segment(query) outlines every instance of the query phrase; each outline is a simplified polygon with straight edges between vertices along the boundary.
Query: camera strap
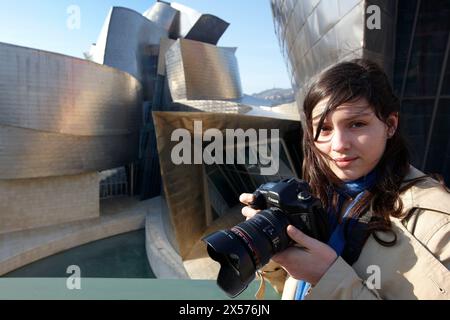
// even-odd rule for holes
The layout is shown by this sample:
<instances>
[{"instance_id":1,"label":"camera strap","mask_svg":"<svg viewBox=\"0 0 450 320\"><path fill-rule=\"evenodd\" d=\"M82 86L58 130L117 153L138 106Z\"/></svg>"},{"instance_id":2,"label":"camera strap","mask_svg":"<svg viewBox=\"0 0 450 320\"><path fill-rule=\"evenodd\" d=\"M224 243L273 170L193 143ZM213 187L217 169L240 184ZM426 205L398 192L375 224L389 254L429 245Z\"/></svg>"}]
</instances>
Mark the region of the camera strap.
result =
<instances>
[{"instance_id":1,"label":"camera strap","mask_svg":"<svg viewBox=\"0 0 450 320\"><path fill-rule=\"evenodd\" d=\"M372 218L372 210L367 210L358 216L354 217L349 217L350 212L366 193L375 183L377 179L377 169L373 169L370 173L363 177L353 181L346 182L342 189L336 189L338 196L338 205L337 212L340 212L345 199L349 197L354 198L346 209L340 224L335 221L331 221L334 231L331 236L328 244L350 265L355 264L368 237L368 225ZM329 218L337 217L331 212L329 212Z\"/></svg>"},{"instance_id":2,"label":"camera strap","mask_svg":"<svg viewBox=\"0 0 450 320\"><path fill-rule=\"evenodd\" d=\"M361 215L354 223L353 228L346 230L346 243L341 256L349 265L353 265L357 261L359 257L363 247L369 236L368 227L369 223L372 219L373 215L371 210L367 210L367 212Z\"/></svg>"},{"instance_id":3,"label":"camera strap","mask_svg":"<svg viewBox=\"0 0 450 320\"><path fill-rule=\"evenodd\" d=\"M357 227L358 218L348 218L349 214L353 208L360 200L364 195L366 191L362 191L356 196L348 206L343 216L342 223L337 224L329 239L328 244L330 246L336 251L337 255L342 255L350 237L348 236L353 230L356 225Z\"/></svg>"},{"instance_id":4,"label":"camera strap","mask_svg":"<svg viewBox=\"0 0 450 320\"><path fill-rule=\"evenodd\" d=\"M362 191L355 197L346 209L344 214L342 223L337 224L329 239L328 244L331 247L336 251L337 255L341 256L345 261L351 265L357 260L367 237L367 225L371 218L370 209L369 213L359 217L355 217L347 218L352 209L359 201L365 195L366 191ZM299 279L295 296L295 300L303 300L312 286L307 282Z\"/></svg>"},{"instance_id":5,"label":"camera strap","mask_svg":"<svg viewBox=\"0 0 450 320\"><path fill-rule=\"evenodd\" d=\"M264 299L265 291L265 283L264 272L259 270L255 272L257 276L260 281L260 284L258 289L255 295L256 300L260 300Z\"/></svg>"}]
</instances>

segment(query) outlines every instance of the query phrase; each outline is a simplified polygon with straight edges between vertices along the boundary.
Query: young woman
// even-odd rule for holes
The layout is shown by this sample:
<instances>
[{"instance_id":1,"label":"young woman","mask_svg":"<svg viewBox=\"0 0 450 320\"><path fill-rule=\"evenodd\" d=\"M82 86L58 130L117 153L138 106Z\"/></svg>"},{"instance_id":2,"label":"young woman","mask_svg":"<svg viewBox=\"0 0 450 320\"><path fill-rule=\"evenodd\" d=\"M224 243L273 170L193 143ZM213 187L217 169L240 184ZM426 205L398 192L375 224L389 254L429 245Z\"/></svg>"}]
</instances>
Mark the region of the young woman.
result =
<instances>
[{"instance_id":1,"label":"young woman","mask_svg":"<svg viewBox=\"0 0 450 320\"><path fill-rule=\"evenodd\" d=\"M327 210L331 235L327 244L307 236L293 226L288 226L287 233L297 244L274 256L272 260L280 265L288 273L283 292L283 299L450 299L450 195L443 184L424 174L410 165L407 148L398 128L399 122L399 102L393 93L385 73L373 62L359 59L338 64L325 71L311 87L304 100L303 177L309 184L314 195L320 199ZM257 211L246 205L242 210L243 215L250 219ZM242 194L239 200L249 206L253 199L252 194ZM266 268L262 270L270 282L272 273Z\"/></svg>"}]
</instances>

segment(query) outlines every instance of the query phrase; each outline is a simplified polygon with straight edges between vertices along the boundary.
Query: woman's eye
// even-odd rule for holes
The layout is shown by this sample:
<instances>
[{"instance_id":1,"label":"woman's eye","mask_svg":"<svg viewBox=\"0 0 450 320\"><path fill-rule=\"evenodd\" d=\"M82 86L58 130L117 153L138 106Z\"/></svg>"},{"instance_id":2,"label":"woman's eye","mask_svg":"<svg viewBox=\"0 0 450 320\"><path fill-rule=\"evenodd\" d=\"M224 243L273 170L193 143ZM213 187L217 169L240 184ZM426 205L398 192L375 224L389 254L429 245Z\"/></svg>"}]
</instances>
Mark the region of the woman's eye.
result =
<instances>
[{"instance_id":1,"label":"woman's eye","mask_svg":"<svg viewBox=\"0 0 450 320\"><path fill-rule=\"evenodd\" d=\"M329 126L323 126L321 129L321 135L325 135L330 133L332 130L333 129Z\"/></svg>"},{"instance_id":2,"label":"woman's eye","mask_svg":"<svg viewBox=\"0 0 450 320\"><path fill-rule=\"evenodd\" d=\"M366 125L364 122L353 122L355 123L351 123L350 127L353 128L358 128L362 127Z\"/></svg>"}]
</instances>

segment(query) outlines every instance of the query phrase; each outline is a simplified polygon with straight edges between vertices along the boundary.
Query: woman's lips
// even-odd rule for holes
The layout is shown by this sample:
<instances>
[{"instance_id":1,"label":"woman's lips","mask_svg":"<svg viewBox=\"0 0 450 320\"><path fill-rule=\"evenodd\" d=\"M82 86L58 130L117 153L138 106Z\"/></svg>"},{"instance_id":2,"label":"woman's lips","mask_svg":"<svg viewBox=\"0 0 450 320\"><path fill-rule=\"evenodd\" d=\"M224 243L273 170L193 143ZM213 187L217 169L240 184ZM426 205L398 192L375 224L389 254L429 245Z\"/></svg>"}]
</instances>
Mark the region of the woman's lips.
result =
<instances>
[{"instance_id":1,"label":"woman's lips","mask_svg":"<svg viewBox=\"0 0 450 320\"><path fill-rule=\"evenodd\" d=\"M336 164L339 168L344 168L349 166L359 157L346 157L342 158L337 158L333 159Z\"/></svg>"}]
</instances>

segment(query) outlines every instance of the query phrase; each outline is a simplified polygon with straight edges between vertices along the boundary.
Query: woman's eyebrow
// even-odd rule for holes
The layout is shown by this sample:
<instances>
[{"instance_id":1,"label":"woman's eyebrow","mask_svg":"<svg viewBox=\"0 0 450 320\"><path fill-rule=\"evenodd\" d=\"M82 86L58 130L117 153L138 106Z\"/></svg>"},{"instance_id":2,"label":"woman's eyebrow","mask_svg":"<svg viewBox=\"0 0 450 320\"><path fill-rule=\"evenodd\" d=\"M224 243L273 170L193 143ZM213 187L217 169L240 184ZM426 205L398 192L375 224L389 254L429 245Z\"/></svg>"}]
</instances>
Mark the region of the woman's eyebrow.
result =
<instances>
[{"instance_id":1,"label":"woman's eyebrow","mask_svg":"<svg viewBox=\"0 0 450 320\"><path fill-rule=\"evenodd\" d=\"M319 121L320 122L321 117L320 115L312 119L312 124L314 125L318 125Z\"/></svg>"},{"instance_id":2,"label":"woman's eyebrow","mask_svg":"<svg viewBox=\"0 0 450 320\"><path fill-rule=\"evenodd\" d=\"M341 120L343 121L350 121L360 117L370 116L373 115L373 111L367 111L365 110L361 112L355 112L353 113L349 116ZM317 126L319 124L321 117L322 116L318 116L312 119L314 120L312 122L313 126ZM324 122L328 121L327 120L325 117Z\"/></svg>"},{"instance_id":3,"label":"woman's eyebrow","mask_svg":"<svg viewBox=\"0 0 450 320\"><path fill-rule=\"evenodd\" d=\"M343 119L345 121L353 120L360 117L370 116L374 114L373 113L372 111L364 111L366 112L355 113L352 115L350 115L350 116Z\"/></svg>"}]
</instances>

